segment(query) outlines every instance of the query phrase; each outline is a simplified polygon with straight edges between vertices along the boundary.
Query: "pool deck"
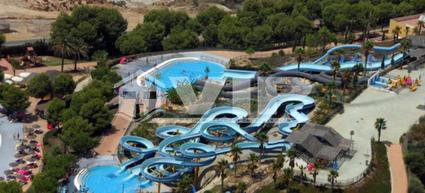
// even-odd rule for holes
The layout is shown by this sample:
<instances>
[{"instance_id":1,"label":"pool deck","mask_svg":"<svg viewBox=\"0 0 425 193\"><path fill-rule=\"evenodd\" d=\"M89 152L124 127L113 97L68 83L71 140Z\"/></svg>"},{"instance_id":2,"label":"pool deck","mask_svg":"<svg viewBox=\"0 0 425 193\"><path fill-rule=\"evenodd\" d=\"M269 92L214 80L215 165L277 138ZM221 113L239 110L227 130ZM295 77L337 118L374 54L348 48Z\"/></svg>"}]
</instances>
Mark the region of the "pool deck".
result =
<instances>
[{"instance_id":1,"label":"pool deck","mask_svg":"<svg viewBox=\"0 0 425 193\"><path fill-rule=\"evenodd\" d=\"M0 120L0 153L1 157L0 162L0 177L6 177L4 172L12 167L9 164L15 161L16 147L16 146L18 144L18 140L14 137L19 133L21 139L24 135L23 132L23 124L21 123L12 123L6 118L8 117L1 117Z\"/></svg>"}]
</instances>

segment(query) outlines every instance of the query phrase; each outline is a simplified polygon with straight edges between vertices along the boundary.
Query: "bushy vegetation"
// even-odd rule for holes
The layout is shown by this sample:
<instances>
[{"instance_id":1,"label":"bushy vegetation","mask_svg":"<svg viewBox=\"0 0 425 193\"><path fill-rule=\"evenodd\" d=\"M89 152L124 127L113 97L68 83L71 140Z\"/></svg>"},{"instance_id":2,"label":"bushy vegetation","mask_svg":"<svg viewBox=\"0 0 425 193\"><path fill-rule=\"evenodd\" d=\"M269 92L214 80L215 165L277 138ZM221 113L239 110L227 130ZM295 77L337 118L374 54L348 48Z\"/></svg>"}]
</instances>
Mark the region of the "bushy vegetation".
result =
<instances>
[{"instance_id":1,"label":"bushy vegetation","mask_svg":"<svg viewBox=\"0 0 425 193\"><path fill-rule=\"evenodd\" d=\"M55 98L51 101L47 109L47 113L46 118L56 129L46 134L44 141L45 149L43 159L44 166L42 172L38 174L34 177L33 183L29 191L31 193L53 193L57 191L60 179L67 179L66 175L79 156L85 156L89 155L90 150L97 145L98 136L109 129L112 118L112 114L104 104L114 96L112 85L116 82L110 82L110 80L115 80L116 74L111 69L103 70L105 76L94 78L95 80L81 91L73 93L71 97Z\"/></svg>"},{"instance_id":2,"label":"bushy vegetation","mask_svg":"<svg viewBox=\"0 0 425 193\"><path fill-rule=\"evenodd\" d=\"M154 123L146 122L141 122L137 127L137 128L132 131L131 134L132 135L138 136L141 137L148 139L152 141L156 141L156 137L155 132L158 127L158 125Z\"/></svg>"},{"instance_id":3,"label":"bushy vegetation","mask_svg":"<svg viewBox=\"0 0 425 193\"><path fill-rule=\"evenodd\" d=\"M4 182L0 181L0 193L22 193L22 191L21 187L19 183L14 181L6 182Z\"/></svg>"},{"instance_id":4,"label":"bushy vegetation","mask_svg":"<svg viewBox=\"0 0 425 193\"><path fill-rule=\"evenodd\" d=\"M409 189L414 190L422 190L422 192L425 192L424 188L425 180L425 161L424 163L425 157L425 116L422 116L417 123L411 126L410 131L406 134L404 138L408 144L408 151L405 159L407 166L410 171L414 176L411 178L415 178L419 179L414 184L410 184ZM416 179L411 179L414 180Z\"/></svg>"},{"instance_id":5,"label":"bushy vegetation","mask_svg":"<svg viewBox=\"0 0 425 193\"><path fill-rule=\"evenodd\" d=\"M190 18L185 12L166 10L168 9L153 10L145 15L143 24L138 25L133 31L120 37L116 44L117 48L124 54L131 54L164 50L193 48L198 46L219 47L238 49L252 48L256 50L267 49L284 45L307 45L315 47L320 46L323 51L328 43L340 41L349 43L355 39L354 32L362 32L364 37L372 28L387 25L390 18L399 16L408 15L425 11L425 0L399 0L387 1L379 0L369 1L335 0L245 0L242 6L234 16L216 7L212 7L199 13L195 18ZM321 20L323 26L319 29L313 24L315 20ZM340 34L340 39L334 34Z\"/></svg>"},{"instance_id":6,"label":"bushy vegetation","mask_svg":"<svg viewBox=\"0 0 425 193\"><path fill-rule=\"evenodd\" d=\"M20 89L14 86L6 84L1 84L0 87L0 102L5 109L7 114L9 115L13 113L23 113L25 110L30 104L28 100L29 98L27 92Z\"/></svg>"}]
</instances>

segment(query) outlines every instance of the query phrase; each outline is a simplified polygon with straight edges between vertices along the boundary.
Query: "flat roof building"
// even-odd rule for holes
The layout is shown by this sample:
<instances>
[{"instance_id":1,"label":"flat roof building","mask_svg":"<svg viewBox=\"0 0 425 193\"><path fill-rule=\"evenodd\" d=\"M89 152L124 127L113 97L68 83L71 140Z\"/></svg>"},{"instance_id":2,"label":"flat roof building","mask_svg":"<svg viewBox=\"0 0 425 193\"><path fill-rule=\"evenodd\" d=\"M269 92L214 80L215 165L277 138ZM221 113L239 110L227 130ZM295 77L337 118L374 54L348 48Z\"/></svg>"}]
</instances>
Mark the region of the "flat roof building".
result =
<instances>
[{"instance_id":1,"label":"flat roof building","mask_svg":"<svg viewBox=\"0 0 425 193\"><path fill-rule=\"evenodd\" d=\"M398 26L401 30L400 31L399 38L403 38L409 35L414 34L418 29L419 31L418 21L420 20L425 22L425 13L424 13L413 15L401 17L391 19L390 21L389 30L389 34L394 37L394 32L393 34L394 29ZM425 26L422 26L422 32L425 31Z\"/></svg>"}]
</instances>

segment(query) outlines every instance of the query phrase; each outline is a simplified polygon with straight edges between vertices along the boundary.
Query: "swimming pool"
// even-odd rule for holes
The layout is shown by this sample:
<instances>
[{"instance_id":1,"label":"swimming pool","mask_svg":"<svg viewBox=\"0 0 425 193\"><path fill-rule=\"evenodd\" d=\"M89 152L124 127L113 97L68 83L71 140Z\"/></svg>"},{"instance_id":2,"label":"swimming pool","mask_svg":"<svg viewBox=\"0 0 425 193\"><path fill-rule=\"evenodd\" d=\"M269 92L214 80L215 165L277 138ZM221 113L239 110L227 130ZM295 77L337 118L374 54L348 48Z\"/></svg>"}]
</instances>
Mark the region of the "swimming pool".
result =
<instances>
[{"instance_id":1,"label":"swimming pool","mask_svg":"<svg viewBox=\"0 0 425 193\"><path fill-rule=\"evenodd\" d=\"M216 63L208 61L196 59L186 59L182 58L182 59L170 61L164 66L159 68L148 75L146 77L150 82L154 82L159 87L165 90L171 88L179 82L185 81L194 82L194 81L206 78L216 80L225 80L226 78L241 79L249 79L254 78L256 73L255 71L239 70L234 70L226 69L223 65Z\"/></svg>"},{"instance_id":2,"label":"swimming pool","mask_svg":"<svg viewBox=\"0 0 425 193\"><path fill-rule=\"evenodd\" d=\"M88 169L87 173L81 178L83 185L82 189L88 192L93 193L116 193L120 192L131 193L136 193L141 190L151 189L150 191L154 188L153 184L149 181L140 178L136 173L132 173L131 170L127 170L120 172L118 171L120 170L119 166L107 165L103 166L96 166Z\"/></svg>"}]
</instances>

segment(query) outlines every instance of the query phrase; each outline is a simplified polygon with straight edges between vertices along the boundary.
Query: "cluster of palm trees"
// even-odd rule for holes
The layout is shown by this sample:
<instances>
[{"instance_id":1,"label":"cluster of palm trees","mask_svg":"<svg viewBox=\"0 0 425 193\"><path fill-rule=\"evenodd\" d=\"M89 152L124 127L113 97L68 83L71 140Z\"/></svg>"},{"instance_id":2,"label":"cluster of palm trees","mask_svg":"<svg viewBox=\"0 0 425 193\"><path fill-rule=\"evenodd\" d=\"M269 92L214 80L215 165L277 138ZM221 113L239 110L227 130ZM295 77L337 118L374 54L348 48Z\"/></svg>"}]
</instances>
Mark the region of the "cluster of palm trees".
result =
<instances>
[{"instance_id":1,"label":"cluster of palm trees","mask_svg":"<svg viewBox=\"0 0 425 193\"><path fill-rule=\"evenodd\" d=\"M67 37L60 38L58 37L54 39L52 39L52 48L55 54L56 55L61 57L61 72L65 71L64 70L65 57L72 57L74 60L74 71L77 71L77 61L83 58L87 58L89 54L90 46L85 43L84 41Z\"/></svg>"}]
</instances>

